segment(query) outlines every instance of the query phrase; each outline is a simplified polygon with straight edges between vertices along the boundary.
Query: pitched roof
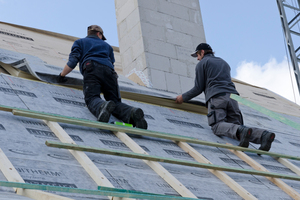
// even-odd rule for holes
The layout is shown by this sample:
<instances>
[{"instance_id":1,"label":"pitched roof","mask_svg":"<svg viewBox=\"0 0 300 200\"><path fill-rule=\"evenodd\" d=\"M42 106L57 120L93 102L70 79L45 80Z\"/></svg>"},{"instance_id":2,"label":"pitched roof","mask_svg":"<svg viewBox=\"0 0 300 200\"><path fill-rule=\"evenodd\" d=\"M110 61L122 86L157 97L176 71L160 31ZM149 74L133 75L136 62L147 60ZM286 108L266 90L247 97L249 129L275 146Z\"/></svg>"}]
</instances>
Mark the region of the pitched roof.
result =
<instances>
[{"instance_id":1,"label":"pitched roof","mask_svg":"<svg viewBox=\"0 0 300 200\"><path fill-rule=\"evenodd\" d=\"M22 182L34 184L86 189L87 194L53 192L49 193L32 191L27 193L18 192L34 199L41 199L41 196L54 195L56 199L98 199L91 190L97 190L97 185L159 194L181 196L206 199L238 199L242 198L256 199L267 199L271 196L280 198L299 197L299 180L289 180L299 178L299 147L300 142L299 131L300 117L299 106L265 89L256 87L234 80L241 97L234 96L240 103L246 125L264 128L277 133L270 154L276 157L290 155L276 160L267 153L261 156L246 151L258 149L259 145L253 144L243 153L229 150L230 146L225 143L237 145L237 141L224 137L218 137L214 135L207 124L206 109L203 105L203 96L196 98L194 102L178 105L173 102L176 94L140 86L120 74L119 82L124 102L144 109L149 126L149 131L145 131L96 122L94 117L85 106L80 84L76 87L66 87L55 85L53 76L58 74L66 61L68 49L72 43L57 35L51 36L46 33L14 26L6 23L0 23L0 30L9 34L1 34L0 65L4 68L0 77L0 120L1 147L0 156L1 181ZM51 141L76 144L93 148L111 150L110 154L75 151L45 146L45 141ZM252 171L256 162L273 173L269 176L285 178L285 182L275 179L270 180ZM14 195L13 190L4 188L0 195L4 199L29 199ZM76 71L69 75L78 81L82 77ZM214 167L209 171L196 162L214 164L205 167ZM143 159L154 159L153 155L161 162L149 161ZM141 160L132 158L150 154ZM236 171L223 173L217 170L221 166L223 171ZM131 151L142 155L128 155ZM270 183L275 180L280 187ZM27 39L34 35L34 41ZM113 116L111 122L118 121ZM103 194L102 199L108 199ZM138 193L146 197L145 193ZM4 74L7 70L10 74Z\"/></svg>"}]
</instances>

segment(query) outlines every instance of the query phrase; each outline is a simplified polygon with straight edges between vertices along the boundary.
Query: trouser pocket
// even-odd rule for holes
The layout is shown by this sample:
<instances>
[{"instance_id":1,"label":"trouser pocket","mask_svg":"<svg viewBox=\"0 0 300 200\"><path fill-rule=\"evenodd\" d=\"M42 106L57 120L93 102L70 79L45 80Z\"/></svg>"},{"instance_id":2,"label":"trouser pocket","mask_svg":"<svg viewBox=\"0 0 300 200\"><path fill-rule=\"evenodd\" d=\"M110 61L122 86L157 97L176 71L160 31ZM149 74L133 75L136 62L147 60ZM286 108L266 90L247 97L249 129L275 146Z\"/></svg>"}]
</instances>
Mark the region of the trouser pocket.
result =
<instances>
[{"instance_id":1,"label":"trouser pocket","mask_svg":"<svg viewBox=\"0 0 300 200\"><path fill-rule=\"evenodd\" d=\"M83 73L84 71L91 72L93 68L93 64L92 61L88 61L84 63L83 68Z\"/></svg>"},{"instance_id":2,"label":"trouser pocket","mask_svg":"<svg viewBox=\"0 0 300 200\"><path fill-rule=\"evenodd\" d=\"M112 79L114 80L114 84L116 88L117 95L118 99L121 99L120 91L118 83L118 74L113 70L111 71L110 69L110 71L112 75Z\"/></svg>"},{"instance_id":3,"label":"trouser pocket","mask_svg":"<svg viewBox=\"0 0 300 200\"><path fill-rule=\"evenodd\" d=\"M211 112L207 114L208 122L208 124L209 126L213 126L216 122L216 118L215 111L211 111Z\"/></svg>"}]
</instances>

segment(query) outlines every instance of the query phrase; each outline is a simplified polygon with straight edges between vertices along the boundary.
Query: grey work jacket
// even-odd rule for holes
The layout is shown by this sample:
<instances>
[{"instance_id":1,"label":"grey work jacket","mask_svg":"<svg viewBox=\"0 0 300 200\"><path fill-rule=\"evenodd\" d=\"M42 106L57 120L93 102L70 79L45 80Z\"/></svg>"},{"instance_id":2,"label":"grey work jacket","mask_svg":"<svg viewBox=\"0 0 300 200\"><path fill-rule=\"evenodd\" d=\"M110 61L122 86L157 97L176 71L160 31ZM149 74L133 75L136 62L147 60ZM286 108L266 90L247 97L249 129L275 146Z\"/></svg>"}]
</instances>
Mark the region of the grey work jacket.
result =
<instances>
[{"instance_id":1,"label":"grey work jacket","mask_svg":"<svg viewBox=\"0 0 300 200\"><path fill-rule=\"evenodd\" d=\"M224 93L231 93L239 95L240 94L236 91L234 83L231 81L230 68L227 62L220 58L216 57L212 54L206 54L200 61L196 66L195 72L196 70L195 84L193 88L182 95L185 102L199 95L204 91L206 103L212 97L219 94Z\"/></svg>"}]
</instances>

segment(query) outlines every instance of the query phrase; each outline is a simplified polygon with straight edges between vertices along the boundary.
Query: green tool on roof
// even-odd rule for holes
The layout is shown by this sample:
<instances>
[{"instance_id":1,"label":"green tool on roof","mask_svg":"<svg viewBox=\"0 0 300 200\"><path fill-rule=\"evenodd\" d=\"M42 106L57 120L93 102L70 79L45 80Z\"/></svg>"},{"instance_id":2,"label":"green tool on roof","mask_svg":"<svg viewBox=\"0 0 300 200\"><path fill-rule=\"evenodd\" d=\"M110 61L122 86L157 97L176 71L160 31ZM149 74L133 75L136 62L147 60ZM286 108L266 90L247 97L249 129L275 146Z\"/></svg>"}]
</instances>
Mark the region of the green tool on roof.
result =
<instances>
[{"instance_id":1,"label":"green tool on roof","mask_svg":"<svg viewBox=\"0 0 300 200\"><path fill-rule=\"evenodd\" d=\"M112 124L123 126L129 127L133 127L133 125L128 123L120 122L116 121L111 123L114 123Z\"/></svg>"}]
</instances>

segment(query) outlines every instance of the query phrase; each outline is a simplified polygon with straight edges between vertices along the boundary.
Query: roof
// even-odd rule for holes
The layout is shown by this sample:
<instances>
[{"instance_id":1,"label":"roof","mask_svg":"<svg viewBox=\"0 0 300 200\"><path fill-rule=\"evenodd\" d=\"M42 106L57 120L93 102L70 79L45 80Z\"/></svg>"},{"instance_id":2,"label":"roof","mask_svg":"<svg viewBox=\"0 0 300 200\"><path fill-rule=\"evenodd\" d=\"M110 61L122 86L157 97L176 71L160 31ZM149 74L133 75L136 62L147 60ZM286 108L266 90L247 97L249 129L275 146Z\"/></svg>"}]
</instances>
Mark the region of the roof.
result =
<instances>
[{"instance_id":1,"label":"roof","mask_svg":"<svg viewBox=\"0 0 300 200\"><path fill-rule=\"evenodd\" d=\"M0 65L2 66L0 78L0 132L1 136L0 143L0 181L18 182L32 184L57 186L66 192L43 192L27 189L18 191L19 197L12 188L1 187L0 194L1 199L41 199L53 196L57 199L99 199L95 192L99 185L114 188L133 190L122 192L133 198L139 198L135 194L150 199L155 197L145 193L163 194L160 199L182 196L203 199L267 199L271 196L283 199L299 198L299 171L300 125L299 106L265 89L252 86L237 80L233 80L241 96L233 96L240 104L246 125L264 128L276 132L276 138L269 153L261 152L262 156L257 155L259 145L251 144L248 150L236 146L238 142L229 138L214 136L207 123L203 95L191 102L180 105L174 104L175 93L147 88L139 85L120 74L119 82L124 102L144 109L149 126L149 131L96 122L95 118L88 110L84 102L80 84L81 76L76 70L69 75L73 78L73 83L65 86L56 85L54 78L60 71L66 57L63 53L55 57L53 52L67 52L67 45L55 41L69 42L58 36L51 36L51 43L42 43L49 35L9 25L5 23L0 23L0 31L4 30L12 35L1 34ZM26 39L15 37L18 28L24 33L23 37L28 38L33 34L40 34L34 42ZM51 145L58 147L58 143L77 144L76 150L50 147ZM111 190L109 194L101 193L101 199L106 199L117 191ZM86 193L76 193L74 189L84 189ZM271 171L271 173L264 174L258 169ZM53 49L50 51L44 51L36 48ZM118 121L113 116L109 122ZM236 148L245 152L231 151ZM267 180L266 175L275 177ZM44 143L48 140L48 146Z\"/></svg>"}]
</instances>

